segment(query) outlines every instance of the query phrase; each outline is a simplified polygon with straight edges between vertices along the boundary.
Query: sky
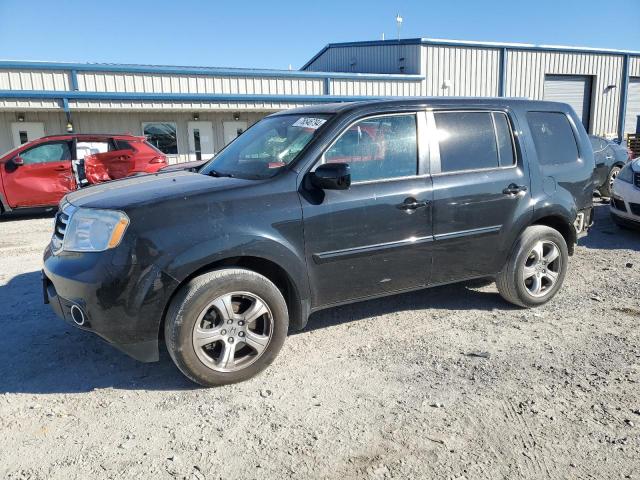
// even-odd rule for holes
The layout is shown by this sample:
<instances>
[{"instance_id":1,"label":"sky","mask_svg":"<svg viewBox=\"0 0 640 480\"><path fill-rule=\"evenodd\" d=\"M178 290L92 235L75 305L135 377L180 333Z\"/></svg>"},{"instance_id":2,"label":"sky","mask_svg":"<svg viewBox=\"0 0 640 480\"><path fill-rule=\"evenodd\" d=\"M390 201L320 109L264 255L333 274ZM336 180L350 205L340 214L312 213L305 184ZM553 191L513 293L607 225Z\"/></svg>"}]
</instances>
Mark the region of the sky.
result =
<instances>
[{"instance_id":1,"label":"sky","mask_svg":"<svg viewBox=\"0 0 640 480\"><path fill-rule=\"evenodd\" d=\"M298 69L327 43L381 39L383 32L387 39L397 38L396 14L403 16L401 38L419 37L582 46L634 50L640 50L640 0L527 0L397 0L393 1L361 0L281 1L151 0L0 0L0 59L154 64L171 65L264 68Z\"/></svg>"}]
</instances>

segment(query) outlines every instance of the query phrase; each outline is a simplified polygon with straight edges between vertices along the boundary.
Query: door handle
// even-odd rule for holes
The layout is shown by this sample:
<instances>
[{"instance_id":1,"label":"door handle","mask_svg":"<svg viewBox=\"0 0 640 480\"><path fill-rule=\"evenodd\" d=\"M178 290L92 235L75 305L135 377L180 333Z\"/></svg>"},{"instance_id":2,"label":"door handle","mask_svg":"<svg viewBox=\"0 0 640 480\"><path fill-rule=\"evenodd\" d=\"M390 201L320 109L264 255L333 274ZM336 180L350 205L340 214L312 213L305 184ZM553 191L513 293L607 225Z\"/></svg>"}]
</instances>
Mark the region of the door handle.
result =
<instances>
[{"instance_id":1,"label":"door handle","mask_svg":"<svg viewBox=\"0 0 640 480\"><path fill-rule=\"evenodd\" d=\"M405 201L395 206L399 209L407 211L413 211L419 208L427 207L430 202L428 201L419 201L414 198L410 197L405 199Z\"/></svg>"},{"instance_id":2,"label":"door handle","mask_svg":"<svg viewBox=\"0 0 640 480\"><path fill-rule=\"evenodd\" d=\"M508 195L516 195L522 192L526 192L528 190L526 185L518 185L514 183L512 183L507 187L503 190L503 194Z\"/></svg>"},{"instance_id":3,"label":"door handle","mask_svg":"<svg viewBox=\"0 0 640 480\"><path fill-rule=\"evenodd\" d=\"M55 171L67 171L68 169L68 167L63 166L59 166L54 168Z\"/></svg>"},{"instance_id":4,"label":"door handle","mask_svg":"<svg viewBox=\"0 0 640 480\"><path fill-rule=\"evenodd\" d=\"M127 155L123 155L119 157L118 156L118 160L124 161L129 159L131 157Z\"/></svg>"}]
</instances>

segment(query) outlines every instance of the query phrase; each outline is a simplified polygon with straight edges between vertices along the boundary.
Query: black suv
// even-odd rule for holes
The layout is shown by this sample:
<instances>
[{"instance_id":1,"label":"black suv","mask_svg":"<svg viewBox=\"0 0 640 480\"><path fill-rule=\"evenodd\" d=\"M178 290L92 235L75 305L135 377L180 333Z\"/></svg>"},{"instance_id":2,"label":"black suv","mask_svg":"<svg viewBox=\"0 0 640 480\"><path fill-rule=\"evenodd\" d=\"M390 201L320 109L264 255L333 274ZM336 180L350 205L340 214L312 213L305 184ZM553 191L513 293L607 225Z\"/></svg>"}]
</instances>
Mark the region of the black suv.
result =
<instances>
[{"instance_id":1,"label":"black suv","mask_svg":"<svg viewBox=\"0 0 640 480\"><path fill-rule=\"evenodd\" d=\"M153 361L159 358L159 340L163 335L170 355L184 375L203 385L225 384L250 378L270 364L281 349L289 328L303 329L311 312L330 306L474 278L494 277L500 294L508 301L525 308L547 303L560 289L577 238L586 233L591 220L594 160L589 138L573 110L565 104L496 98L460 99L381 100L307 107L270 115L251 127L197 172L171 172L115 181L69 194L60 206L52 239L44 254L43 284L45 297L59 316L97 334L138 360Z\"/></svg>"}]
</instances>

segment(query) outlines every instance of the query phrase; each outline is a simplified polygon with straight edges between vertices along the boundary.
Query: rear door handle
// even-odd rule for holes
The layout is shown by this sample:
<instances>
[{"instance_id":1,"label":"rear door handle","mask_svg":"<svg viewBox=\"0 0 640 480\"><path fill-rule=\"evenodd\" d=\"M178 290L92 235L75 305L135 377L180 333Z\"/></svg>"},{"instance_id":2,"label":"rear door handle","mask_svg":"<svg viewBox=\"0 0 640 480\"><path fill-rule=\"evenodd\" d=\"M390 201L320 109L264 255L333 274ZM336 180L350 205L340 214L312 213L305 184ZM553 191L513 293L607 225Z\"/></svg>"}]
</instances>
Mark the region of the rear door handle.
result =
<instances>
[{"instance_id":1,"label":"rear door handle","mask_svg":"<svg viewBox=\"0 0 640 480\"><path fill-rule=\"evenodd\" d=\"M59 166L54 168L55 171L65 171L69 170L69 168L64 166Z\"/></svg>"},{"instance_id":2,"label":"rear door handle","mask_svg":"<svg viewBox=\"0 0 640 480\"><path fill-rule=\"evenodd\" d=\"M527 186L523 185L518 185L514 183L512 183L507 187L503 190L503 194L508 195L516 195L522 192L526 192L527 190Z\"/></svg>"},{"instance_id":3,"label":"rear door handle","mask_svg":"<svg viewBox=\"0 0 640 480\"><path fill-rule=\"evenodd\" d=\"M395 206L399 209L407 211L413 211L419 208L427 207L430 202L428 201L419 201L413 197L409 197L404 200L404 202Z\"/></svg>"}]
</instances>

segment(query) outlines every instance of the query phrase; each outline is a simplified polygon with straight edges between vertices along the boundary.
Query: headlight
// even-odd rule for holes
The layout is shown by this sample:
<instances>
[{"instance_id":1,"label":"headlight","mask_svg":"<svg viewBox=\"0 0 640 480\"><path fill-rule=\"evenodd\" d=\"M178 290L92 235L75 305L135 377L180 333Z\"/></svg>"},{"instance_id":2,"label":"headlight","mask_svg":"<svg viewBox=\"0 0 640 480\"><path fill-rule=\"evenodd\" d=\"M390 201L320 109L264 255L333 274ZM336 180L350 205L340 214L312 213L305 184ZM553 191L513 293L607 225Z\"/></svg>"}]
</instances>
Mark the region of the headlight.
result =
<instances>
[{"instance_id":1,"label":"headlight","mask_svg":"<svg viewBox=\"0 0 640 480\"><path fill-rule=\"evenodd\" d=\"M624 182L629 183L633 183L634 172L632 168L632 163L627 163L621 170L616 178Z\"/></svg>"},{"instance_id":2,"label":"headlight","mask_svg":"<svg viewBox=\"0 0 640 480\"><path fill-rule=\"evenodd\" d=\"M129 224L129 219L125 213L119 211L79 208L73 212L67 226L64 236L63 251L88 252L98 252L117 247L120 243Z\"/></svg>"}]
</instances>

